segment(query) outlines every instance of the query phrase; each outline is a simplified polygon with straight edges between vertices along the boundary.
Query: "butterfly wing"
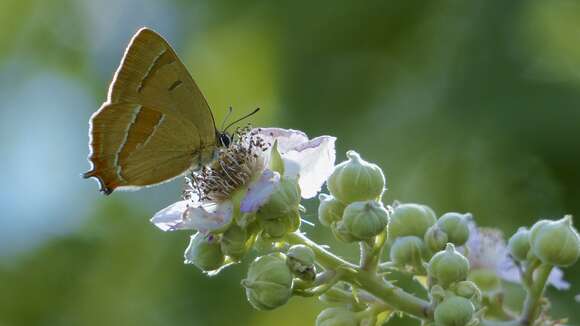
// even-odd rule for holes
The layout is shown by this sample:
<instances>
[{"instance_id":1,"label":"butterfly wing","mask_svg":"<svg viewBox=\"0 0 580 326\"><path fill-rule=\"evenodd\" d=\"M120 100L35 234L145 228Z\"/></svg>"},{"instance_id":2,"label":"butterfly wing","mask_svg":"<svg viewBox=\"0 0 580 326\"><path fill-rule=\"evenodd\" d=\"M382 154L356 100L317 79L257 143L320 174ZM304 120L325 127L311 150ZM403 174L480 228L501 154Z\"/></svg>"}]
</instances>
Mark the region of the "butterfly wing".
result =
<instances>
[{"instance_id":1,"label":"butterfly wing","mask_svg":"<svg viewBox=\"0 0 580 326\"><path fill-rule=\"evenodd\" d=\"M149 29L143 28L136 33L129 45L109 89L108 99L90 119L90 160L94 168L83 176L98 178L102 192L110 193L117 188L141 187L166 181L180 175L189 168L198 166L211 160L217 144L215 123L209 107L201 92L171 47L161 36Z\"/></svg>"}]
</instances>

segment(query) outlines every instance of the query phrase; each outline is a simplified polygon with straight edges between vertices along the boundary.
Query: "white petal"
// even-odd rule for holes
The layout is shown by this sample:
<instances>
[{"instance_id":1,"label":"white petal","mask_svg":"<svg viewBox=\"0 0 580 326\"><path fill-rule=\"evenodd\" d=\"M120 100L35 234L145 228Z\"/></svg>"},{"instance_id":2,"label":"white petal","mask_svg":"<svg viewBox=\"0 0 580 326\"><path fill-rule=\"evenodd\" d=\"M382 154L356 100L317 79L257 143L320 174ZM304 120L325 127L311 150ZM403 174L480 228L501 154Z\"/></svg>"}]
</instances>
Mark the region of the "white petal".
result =
<instances>
[{"instance_id":1,"label":"white petal","mask_svg":"<svg viewBox=\"0 0 580 326\"><path fill-rule=\"evenodd\" d=\"M290 177L299 176L298 180L303 198L312 198L320 191L321 187L333 171L335 160L335 137L327 136L320 136L302 144L297 145L294 149L282 154L285 164L285 176Z\"/></svg>"},{"instance_id":2,"label":"white petal","mask_svg":"<svg viewBox=\"0 0 580 326\"><path fill-rule=\"evenodd\" d=\"M233 216L233 204L228 201L219 204L213 203L209 203L196 207L190 207L186 212L186 218L191 221L193 228L203 233L208 233L220 230L226 227L231 223Z\"/></svg>"},{"instance_id":3,"label":"white petal","mask_svg":"<svg viewBox=\"0 0 580 326\"><path fill-rule=\"evenodd\" d=\"M164 231L170 231L186 229L193 229L192 221L186 218L186 212L192 201L184 200L175 203L163 209L155 214L150 220L153 224L159 228Z\"/></svg>"},{"instance_id":4,"label":"white petal","mask_svg":"<svg viewBox=\"0 0 580 326\"><path fill-rule=\"evenodd\" d=\"M274 144L274 140L278 140L278 148L280 153L284 153L295 148L296 147L307 142L308 142L308 137L304 132L296 130L289 129L273 128L261 128L255 129L261 137L267 143Z\"/></svg>"},{"instance_id":5,"label":"white petal","mask_svg":"<svg viewBox=\"0 0 580 326\"><path fill-rule=\"evenodd\" d=\"M552 285L554 287L559 290L566 290L570 288L570 283L564 280L563 275L564 277L564 274L562 270L556 267L554 267L551 272L548 278L548 283Z\"/></svg>"},{"instance_id":6,"label":"white petal","mask_svg":"<svg viewBox=\"0 0 580 326\"><path fill-rule=\"evenodd\" d=\"M244 213L252 213L257 211L270 197L276 188L280 181L280 174L276 172L266 169L257 181L251 185L249 187L248 191L243 199L241 200L240 211Z\"/></svg>"}]
</instances>

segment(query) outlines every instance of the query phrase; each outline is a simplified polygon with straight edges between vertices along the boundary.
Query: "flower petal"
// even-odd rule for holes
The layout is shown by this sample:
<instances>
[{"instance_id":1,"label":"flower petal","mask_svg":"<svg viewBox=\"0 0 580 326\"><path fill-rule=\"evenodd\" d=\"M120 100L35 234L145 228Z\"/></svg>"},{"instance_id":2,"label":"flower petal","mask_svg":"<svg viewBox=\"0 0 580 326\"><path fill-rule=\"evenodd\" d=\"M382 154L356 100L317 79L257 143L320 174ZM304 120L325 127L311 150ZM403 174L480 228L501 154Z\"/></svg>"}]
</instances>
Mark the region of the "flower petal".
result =
<instances>
[{"instance_id":1,"label":"flower petal","mask_svg":"<svg viewBox=\"0 0 580 326\"><path fill-rule=\"evenodd\" d=\"M564 277L564 274L562 270L556 267L554 267L551 272L548 278L547 282L557 289L560 290L568 290L570 287L570 283L564 280L563 275Z\"/></svg>"},{"instance_id":2,"label":"flower petal","mask_svg":"<svg viewBox=\"0 0 580 326\"><path fill-rule=\"evenodd\" d=\"M175 203L163 209L155 214L150 220L153 224L159 228L164 231L170 231L188 229L194 229L193 225L191 220L187 219L186 213L191 202L192 201L184 200Z\"/></svg>"},{"instance_id":3,"label":"flower petal","mask_svg":"<svg viewBox=\"0 0 580 326\"><path fill-rule=\"evenodd\" d=\"M186 218L191 221L192 227L200 232L207 234L211 232L220 231L226 227L231 223L233 216L233 205L229 200L218 204L214 203L207 203L197 207L190 207L186 212Z\"/></svg>"},{"instance_id":4,"label":"flower petal","mask_svg":"<svg viewBox=\"0 0 580 326\"><path fill-rule=\"evenodd\" d=\"M282 154L285 164L285 176L290 177L299 176L298 180L303 198L312 198L320 191L321 187L333 171L336 156L335 151L335 144L336 138L329 136L320 136L302 144L297 145L294 149Z\"/></svg>"},{"instance_id":5,"label":"flower petal","mask_svg":"<svg viewBox=\"0 0 580 326\"><path fill-rule=\"evenodd\" d=\"M273 145L275 140L279 141L278 142L278 148L280 153L284 153L295 148L295 147L307 142L308 142L308 136L303 132L298 130L275 128L260 128L255 130L261 137L267 143Z\"/></svg>"},{"instance_id":6,"label":"flower petal","mask_svg":"<svg viewBox=\"0 0 580 326\"><path fill-rule=\"evenodd\" d=\"M466 246L469 248L467 256L470 262L472 268L485 268L494 270L501 279L511 282L521 284L521 274L519 269L510 255L502 234L499 230L488 228L478 228L473 220L469 223L470 235ZM559 290L564 290L569 289L570 284L563 279L563 271L556 267L552 269L547 282Z\"/></svg>"},{"instance_id":7,"label":"flower petal","mask_svg":"<svg viewBox=\"0 0 580 326\"><path fill-rule=\"evenodd\" d=\"M257 211L270 197L276 188L280 181L280 174L271 170L266 169L257 181L251 185L241 202L240 209L241 213L252 213Z\"/></svg>"}]
</instances>

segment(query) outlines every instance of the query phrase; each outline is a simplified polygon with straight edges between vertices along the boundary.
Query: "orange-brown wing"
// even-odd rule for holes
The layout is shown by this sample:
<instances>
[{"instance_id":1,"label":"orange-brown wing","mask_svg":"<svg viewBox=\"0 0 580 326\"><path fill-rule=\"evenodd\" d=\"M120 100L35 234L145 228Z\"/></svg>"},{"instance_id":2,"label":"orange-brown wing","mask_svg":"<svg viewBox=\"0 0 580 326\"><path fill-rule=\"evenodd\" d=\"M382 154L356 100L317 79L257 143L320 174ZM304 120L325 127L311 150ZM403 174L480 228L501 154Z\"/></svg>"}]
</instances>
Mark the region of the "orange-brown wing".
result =
<instances>
[{"instance_id":1,"label":"orange-brown wing","mask_svg":"<svg viewBox=\"0 0 580 326\"><path fill-rule=\"evenodd\" d=\"M175 53L163 38L149 29L141 29L136 33L128 47L121 63L110 86L108 99L90 119L90 160L94 168L83 176L97 178L104 193L110 193L117 188L137 188L162 182L176 177L191 167L195 167L210 160L217 145L215 124L209 106L193 80Z\"/></svg>"}]
</instances>

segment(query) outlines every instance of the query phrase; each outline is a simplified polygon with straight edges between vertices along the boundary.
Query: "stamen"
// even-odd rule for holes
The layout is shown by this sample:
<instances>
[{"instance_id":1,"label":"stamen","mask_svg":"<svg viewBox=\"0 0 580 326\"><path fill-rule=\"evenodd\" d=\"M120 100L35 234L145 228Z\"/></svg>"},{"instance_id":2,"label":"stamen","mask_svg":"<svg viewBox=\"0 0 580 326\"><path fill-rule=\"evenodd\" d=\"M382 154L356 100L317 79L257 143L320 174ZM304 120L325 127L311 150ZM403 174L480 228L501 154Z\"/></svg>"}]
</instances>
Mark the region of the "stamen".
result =
<instances>
[{"instance_id":1,"label":"stamen","mask_svg":"<svg viewBox=\"0 0 580 326\"><path fill-rule=\"evenodd\" d=\"M232 136L232 142L228 148L221 148L219 153L217 159L208 166L202 167L199 171L190 173L185 179L186 182L183 193L183 198L187 200L192 200L196 197L203 201L222 201L231 198L233 193L244 186L257 177L256 173L261 173L264 164L261 153L267 150L270 146L259 136L259 131L253 130L249 125L245 127L236 129Z\"/></svg>"}]
</instances>

